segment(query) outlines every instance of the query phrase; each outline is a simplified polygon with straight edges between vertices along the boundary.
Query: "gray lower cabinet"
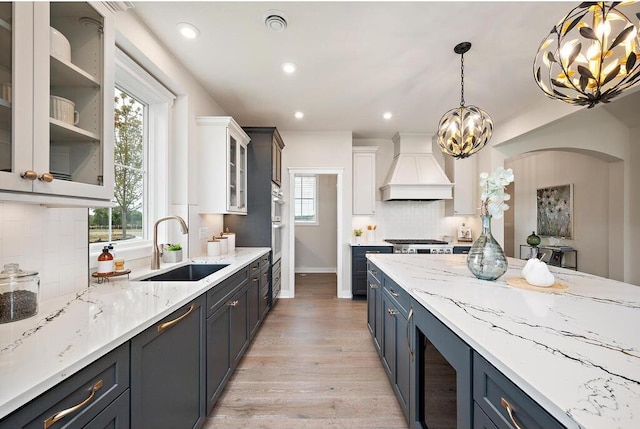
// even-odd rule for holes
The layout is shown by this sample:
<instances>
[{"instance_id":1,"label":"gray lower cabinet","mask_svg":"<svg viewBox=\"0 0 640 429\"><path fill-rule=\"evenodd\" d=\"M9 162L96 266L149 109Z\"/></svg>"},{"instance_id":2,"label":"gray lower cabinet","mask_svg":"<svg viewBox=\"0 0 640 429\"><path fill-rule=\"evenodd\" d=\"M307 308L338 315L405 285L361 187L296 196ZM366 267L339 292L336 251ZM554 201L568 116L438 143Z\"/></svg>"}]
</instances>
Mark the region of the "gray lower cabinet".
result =
<instances>
[{"instance_id":1,"label":"gray lower cabinet","mask_svg":"<svg viewBox=\"0 0 640 429\"><path fill-rule=\"evenodd\" d=\"M248 300L249 282L238 290L231 299L230 305L230 329L229 333L230 341L230 349L232 360L232 367L235 368L241 359L249 343L248 316Z\"/></svg>"},{"instance_id":2,"label":"gray lower cabinet","mask_svg":"<svg viewBox=\"0 0 640 429\"><path fill-rule=\"evenodd\" d=\"M5 429L31 428L46 429L94 428L109 427L109 421L118 422L117 428L128 428L129 401L127 394L129 386L129 344L126 343L102 357L0 421L0 428ZM111 418L101 419L110 415ZM110 409L110 404L115 404ZM119 400L123 397L127 400ZM99 426L104 422L105 426Z\"/></svg>"},{"instance_id":3,"label":"gray lower cabinet","mask_svg":"<svg viewBox=\"0 0 640 429\"><path fill-rule=\"evenodd\" d=\"M392 246L352 246L352 294L354 297L361 296L367 296L368 291L367 274L367 261L366 256L367 254L388 253L392 253Z\"/></svg>"},{"instance_id":4,"label":"gray lower cabinet","mask_svg":"<svg viewBox=\"0 0 640 429\"><path fill-rule=\"evenodd\" d=\"M205 297L202 295L136 336L131 341L131 427L138 429L181 429L198 428L202 426L206 417L205 406Z\"/></svg>"},{"instance_id":5,"label":"gray lower cabinet","mask_svg":"<svg viewBox=\"0 0 640 429\"><path fill-rule=\"evenodd\" d=\"M381 354L383 366L391 383L399 403L407 419L409 418L410 380L410 368L411 364L409 344L408 295L403 289L399 288L389 279L384 277L381 299L383 327Z\"/></svg>"},{"instance_id":6,"label":"gray lower cabinet","mask_svg":"<svg viewBox=\"0 0 640 429\"><path fill-rule=\"evenodd\" d=\"M382 354L381 346L382 348L383 318L381 315L382 309L382 287L380 279L380 273L377 267L369 261L368 263L367 278L367 307L368 327L371 333L374 345L380 357Z\"/></svg>"},{"instance_id":7,"label":"gray lower cabinet","mask_svg":"<svg viewBox=\"0 0 640 429\"><path fill-rule=\"evenodd\" d=\"M92 420L84 429L130 429L130 420L129 406L130 400L129 391L127 390Z\"/></svg>"},{"instance_id":8,"label":"gray lower cabinet","mask_svg":"<svg viewBox=\"0 0 640 429\"><path fill-rule=\"evenodd\" d=\"M477 405L495 425L498 429L516 429L520 428L535 429L560 429L564 427L553 417L479 354L474 351L473 362L473 396Z\"/></svg>"}]
</instances>

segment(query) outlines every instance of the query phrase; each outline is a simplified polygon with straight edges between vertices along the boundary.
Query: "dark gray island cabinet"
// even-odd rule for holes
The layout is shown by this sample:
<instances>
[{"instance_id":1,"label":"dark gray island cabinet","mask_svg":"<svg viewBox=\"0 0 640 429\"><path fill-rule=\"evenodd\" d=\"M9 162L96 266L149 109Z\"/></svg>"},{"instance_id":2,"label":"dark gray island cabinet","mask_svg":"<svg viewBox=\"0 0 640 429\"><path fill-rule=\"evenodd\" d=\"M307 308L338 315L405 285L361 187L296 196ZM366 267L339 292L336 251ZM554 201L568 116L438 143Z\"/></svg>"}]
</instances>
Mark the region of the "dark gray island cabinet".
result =
<instances>
[{"instance_id":1,"label":"dark gray island cabinet","mask_svg":"<svg viewBox=\"0 0 640 429\"><path fill-rule=\"evenodd\" d=\"M214 405L267 313L268 281L270 258L268 252L212 287L204 293L44 393L0 421L0 429L38 428L53 429L73 429L78 428L101 429L111 428L118 429L182 429L201 428Z\"/></svg>"},{"instance_id":2,"label":"dark gray island cabinet","mask_svg":"<svg viewBox=\"0 0 640 429\"><path fill-rule=\"evenodd\" d=\"M503 374L475 351L407 292L370 261L368 261L368 323L376 349L401 407L411 428L476 429L558 429L565 427L561 424Z\"/></svg>"}]
</instances>

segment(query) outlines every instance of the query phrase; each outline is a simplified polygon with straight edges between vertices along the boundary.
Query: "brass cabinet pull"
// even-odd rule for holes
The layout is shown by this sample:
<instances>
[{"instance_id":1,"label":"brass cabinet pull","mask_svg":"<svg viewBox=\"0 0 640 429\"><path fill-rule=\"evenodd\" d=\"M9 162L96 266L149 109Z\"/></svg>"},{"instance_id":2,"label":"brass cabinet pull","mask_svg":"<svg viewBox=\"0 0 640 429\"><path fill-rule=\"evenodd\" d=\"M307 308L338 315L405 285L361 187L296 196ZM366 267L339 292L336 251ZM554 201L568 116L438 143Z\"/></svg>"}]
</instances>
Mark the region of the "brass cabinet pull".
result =
<instances>
[{"instance_id":1,"label":"brass cabinet pull","mask_svg":"<svg viewBox=\"0 0 640 429\"><path fill-rule=\"evenodd\" d=\"M79 410L88 404L94 397L97 391L103 387L105 382L101 379L92 386L90 394L87 398L80 403L74 406L62 411L56 413L50 417L43 421L43 428L47 429L60 420L68 415L73 413Z\"/></svg>"},{"instance_id":2,"label":"brass cabinet pull","mask_svg":"<svg viewBox=\"0 0 640 429\"><path fill-rule=\"evenodd\" d=\"M373 253L377 254L381 252L379 251L365 251L365 254Z\"/></svg>"},{"instance_id":3,"label":"brass cabinet pull","mask_svg":"<svg viewBox=\"0 0 640 429\"><path fill-rule=\"evenodd\" d=\"M399 297L398 293L396 293L393 289L389 289L390 294L394 297Z\"/></svg>"},{"instance_id":4,"label":"brass cabinet pull","mask_svg":"<svg viewBox=\"0 0 640 429\"><path fill-rule=\"evenodd\" d=\"M371 273L376 276L378 275L378 271L376 270L371 270Z\"/></svg>"},{"instance_id":5,"label":"brass cabinet pull","mask_svg":"<svg viewBox=\"0 0 640 429\"><path fill-rule=\"evenodd\" d=\"M513 415L513 412L511 406L507 400L503 398L501 398L501 404L503 408L505 408L508 413L511 420L516 429L522 429L517 423Z\"/></svg>"},{"instance_id":6,"label":"brass cabinet pull","mask_svg":"<svg viewBox=\"0 0 640 429\"><path fill-rule=\"evenodd\" d=\"M411 348L410 339L410 328L411 320L414 314L414 311L412 306L411 306L406 323L406 339L411 361L413 361L414 355L414 354Z\"/></svg>"},{"instance_id":7,"label":"brass cabinet pull","mask_svg":"<svg viewBox=\"0 0 640 429\"><path fill-rule=\"evenodd\" d=\"M28 170L20 174L21 178L28 180L32 180L32 181L38 178L38 174L34 171L32 170Z\"/></svg>"},{"instance_id":8,"label":"brass cabinet pull","mask_svg":"<svg viewBox=\"0 0 640 429\"><path fill-rule=\"evenodd\" d=\"M195 306L192 302L190 307L186 313L173 320L160 324L157 328L157 332L161 332L180 322L180 321L186 317L194 310Z\"/></svg>"},{"instance_id":9,"label":"brass cabinet pull","mask_svg":"<svg viewBox=\"0 0 640 429\"><path fill-rule=\"evenodd\" d=\"M394 316L398 313L397 311L390 308L389 307L387 311L390 316Z\"/></svg>"},{"instance_id":10,"label":"brass cabinet pull","mask_svg":"<svg viewBox=\"0 0 640 429\"><path fill-rule=\"evenodd\" d=\"M52 182L54 179L53 175L49 173L45 173L40 176L37 178L41 181L47 182L48 183Z\"/></svg>"},{"instance_id":11,"label":"brass cabinet pull","mask_svg":"<svg viewBox=\"0 0 640 429\"><path fill-rule=\"evenodd\" d=\"M378 285L371 283L370 284L370 288L373 289L377 289L378 287Z\"/></svg>"},{"instance_id":12,"label":"brass cabinet pull","mask_svg":"<svg viewBox=\"0 0 640 429\"><path fill-rule=\"evenodd\" d=\"M228 305L232 307L236 307L239 303L238 299L233 301L228 304Z\"/></svg>"},{"instance_id":13,"label":"brass cabinet pull","mask_svg":"<svg viewBox=\"0 0 640 429\"><path fill-rule=\"evenodd\" d=\"M259 278L253 278L252 281L254 283L258 282L259 280Z\"/></svg>"},{"instance_id":14,"label":"brass cabinet pull","mask_svg":"<svg viewBox=\"0 0 640 429\"><path fill-rule=\"evenodd\" d=\"M252 267L251 266L252 271L254 271L258 270L259 266L257 265Z\"/></svg>"},{"instance_id":15,"label":"brass cabinet pull","mask_svg":"<svg viewBox=\"0 0 640 429\"><path fill-rule=\"evenodd\" d=\"M266 276L264 277L268 276L268 272L266 272L262 274L264 275L262 276Z\"/></svg>"}]
</instances>

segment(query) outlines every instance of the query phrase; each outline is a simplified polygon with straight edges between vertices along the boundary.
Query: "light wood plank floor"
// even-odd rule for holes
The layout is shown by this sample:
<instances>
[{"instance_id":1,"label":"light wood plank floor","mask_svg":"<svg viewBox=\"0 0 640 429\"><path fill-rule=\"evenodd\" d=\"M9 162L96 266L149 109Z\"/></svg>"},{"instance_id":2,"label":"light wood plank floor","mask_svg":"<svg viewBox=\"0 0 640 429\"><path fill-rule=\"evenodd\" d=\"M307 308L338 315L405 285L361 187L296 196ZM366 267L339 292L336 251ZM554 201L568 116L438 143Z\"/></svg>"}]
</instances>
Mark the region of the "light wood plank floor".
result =
<instances>
[{"instance_id":1,"label":"light wood plank floor","mask_svg":"<svg viewBox=\"0 0 640 429\"><path fill-rule=\"evenodd\" d=\"M386 428L408 428L374 347L366 323L366 300L336 299L335 274L309 274L305 276L296 275L296 299L281 299L269 314L204 426L205 429L234 428L296 429L301 428Z\"/></svg>"}]
</instances>

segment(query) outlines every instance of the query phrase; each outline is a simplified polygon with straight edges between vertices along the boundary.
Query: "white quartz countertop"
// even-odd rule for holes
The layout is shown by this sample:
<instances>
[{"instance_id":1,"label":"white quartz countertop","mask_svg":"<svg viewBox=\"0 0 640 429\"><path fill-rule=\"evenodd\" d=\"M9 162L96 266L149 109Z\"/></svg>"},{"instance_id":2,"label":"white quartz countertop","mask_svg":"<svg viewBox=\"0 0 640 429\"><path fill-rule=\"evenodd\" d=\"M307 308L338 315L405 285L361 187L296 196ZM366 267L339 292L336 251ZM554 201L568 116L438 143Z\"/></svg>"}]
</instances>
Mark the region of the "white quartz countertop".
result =
<instances>
[{"instance_id":1,"label":"white quartz countertop","mask_svg":"<svg viewBox=\"0 0 640 429\"><path fill-rule=\"evenodd\" d=\"M558 281L568 286L567 291L550 293L513 288L505 282L508 277L519 277L525 261L509 258L509 271L495 282L476 279L467 268L465 255L417 255L369 254L368 258L460 337L568 428L605 429L640 427L640 287L570 270L550 267Z\"/></svg>"},{"instance_id":2,"label":"white quartz countertop","mask_svg":"<svg viewBox=\"0 0 640 429\"><path fill-rule=\"evenodd\" d=\"M236 248L236 252L214 257L200 257L178 264L161 264L161 269L152 273L158 274L188 263L230 264L224 268L197 282L161 282L128 280L124 277L117 277L101 284L92 282L87 289L77 293L41 302L36 316L23 320L0 325L0 419L107 353L205 292L243 267L269 252L270 248ZM135 274L140 277L150 274L151 270Z\"/></svg>"},{"instance_id":3,"label":"white quartz countertop","mask_svg":"<svg viewBox=\"0 0 640 429\"><path fill-rule=\"evenodd\" d=\"M391 247L394 245L385 241L363 241L359 243L353 242L349 243L353 247L367 247L382 246L386 246Z\"/></svg>"}]
</instances>

